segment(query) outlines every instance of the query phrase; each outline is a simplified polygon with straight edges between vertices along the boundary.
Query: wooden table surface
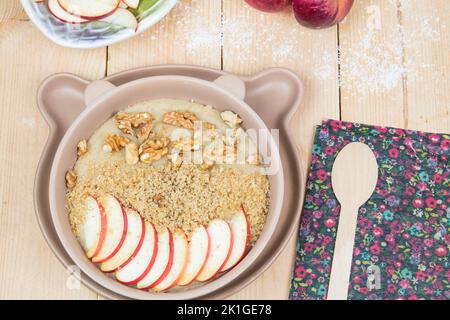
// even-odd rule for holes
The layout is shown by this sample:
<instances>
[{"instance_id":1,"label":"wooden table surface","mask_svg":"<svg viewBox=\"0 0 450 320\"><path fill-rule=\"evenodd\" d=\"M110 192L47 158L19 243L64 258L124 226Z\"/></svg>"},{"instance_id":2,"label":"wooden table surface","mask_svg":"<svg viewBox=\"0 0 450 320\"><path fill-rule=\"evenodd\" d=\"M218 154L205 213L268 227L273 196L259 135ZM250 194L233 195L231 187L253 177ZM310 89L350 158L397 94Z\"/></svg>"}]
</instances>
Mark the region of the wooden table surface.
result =
<instances>
[{"instance_id":1,"label":"wooden table surface","mask_svg":"<svg viewBox=\"0 0 450 320\"><path fill-rule=\"evenodd\" d=\"M298 25L290 12L275 14L264 14L249 8L242 0L183 0L168 16L152 29L130 40L103 49L87 50L65 49L54 44L41 34L29 20L17 0L0 2L0 130L0 298L87 299L101 298L86 288L67 285L69 274L55 258L43 238L34 217L32 193L35 170L49 130L36 108L36 91L41 81L49 75L58 72L71 72L93 80L129 68L156 64L173 63L194 64L216 68L239 74L252 74L268 67L279 66L291 68L300 75L306 86L305 99L292 124L297 140L303 168L307 170L313 137L313 127L325 118L339 118L343 120L446 133L450 132L450 5L449 0L357 0L348 17L338 26L319 31L306 29ZM287 299L295 244L294 236L290 244L270 269L257 280L231 298Z\"/></svg>"}]
</instances>

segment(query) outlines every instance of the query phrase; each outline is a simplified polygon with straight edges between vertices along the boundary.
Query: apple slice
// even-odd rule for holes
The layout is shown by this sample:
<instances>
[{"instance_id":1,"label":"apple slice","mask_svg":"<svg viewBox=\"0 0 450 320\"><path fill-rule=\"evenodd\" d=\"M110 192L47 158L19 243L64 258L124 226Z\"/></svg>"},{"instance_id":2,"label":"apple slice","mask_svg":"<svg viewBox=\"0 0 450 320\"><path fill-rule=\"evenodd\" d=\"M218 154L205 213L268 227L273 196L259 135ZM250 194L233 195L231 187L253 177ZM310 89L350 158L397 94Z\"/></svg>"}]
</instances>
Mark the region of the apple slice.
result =
<instances>
[{"instance_id":1,"label":"apple slice","mask_svg":"<svg viewBox=\"0 0 450 320\"><path fill-rule=\"evenodd\" d=\"M154 286L158 283L167 275L171 268L173 261L173 238L172 234L168 228L163 229L165 230L158 232L158 250L156 258L153 266L149 273L140 281L136 284L139 289L148 289Z\"/></svg>"},{"instance_id":2,"label":"apple slice","mask_svg":"<svg viewBox=\"0 0 450 320\"><path fill-rule=\"evenodd\" d=\"M217 219L210 221L208 227L208 231L210 242L210 251L205 265L201 273L197 276L196 280L201 281L208 281L218 274L226 263L230 255L233 243L233 237L230 226L227 222Z\"/></svg>"},{"instance_id":3,"label":"apple slice","mask_svg":"<svg viewBox=\"0 0 450 320\"><path fill-rule=\"evenodd\" d=\"M119 25L136 31L138 27L138 22L134 15L128 10L123 8L117 8L112 14L105 17L99 20L106 22L116 25Z\"/></svg>"},{"instance_id":4,"label":"apple slice","mask_svg":"<svg viewBox=\"0 0 450 320\"><path fill-rule=\"evenodd\" d=\"M105 210L101 203L95 198L91 196L86 198L85 203L86 211L85 209L83 220L79 227L79 240L81 245L85 252L87 257L91 258L97 254L100 250L103 244L106 234L107 225L106 218Z\"/></svg>"},{"instance_id":5,"label":"apple slice","mask_svg":"<svg viewBox=\"0 0 450 320\"><path fill-rule=\"evenodd\" d=\"M134 9L136 9L139 5L140 0L122 0L122 2L126 4L128 6Z\"/></svg>"},{"instance_id":6,"label":"apple slice","mask_svg":"<svg viewBox=\"0 0 450 320\"><path fill-rule=\"evenodd\" d=\"M117 253L111 258L107 260L101 264L100 269L104 272L113 272L127 264L137 253L142 245L144 239L145 225L144 221L138 213L130 209L126 210L127 214L127 219L128 225L126 237L124 242Z\"/></svg>"},{"instance_id":7,"label":"apple slice","mask_svg":"<svg viewBox=\"0 0 450 320\"><path fill-rule=\"evenodd\" d=\"M209 254L209 236L207 231L205 227L201 226L194 230L192 234L191 239L189 246L189 253L188 262L185 270L179 280L177 284L183 286L191 284L201 272L206 263L207 258Z\"/></svg>"},{"instance_id":8,"label":"apple slice","mask_svg":"<svg viewBox=\"0 0 450 320\"><path fill-rule=\"evenodd\" d=\"M106 216L106 235L100 250L97 254L93 256L92 261L95 263L101 263L113 257L119 250L125 239L127 231L127 218L126 213L122 205L117 198L111 195L107 195L100 200L105 210Z\"/></svg>"},{"instance_id":9,"label":"apple slice","mask_svg":"<svg viewBox=\"0 0 450 320\"><path fill-rule=\"evenodd\" d=\"M173 242L174 246L173 253L173 263L170 270L164 278L157 284L152 289L157 292L161 292L169 289L176 285L180 277L184 271L186 267L188 259L188 242L185 234L183 230L177 229L173 235Z\"/></svg>"},{"instance_id":10,"label":"apple slice","mask_svg":"<svg viewBox=\"0 0 450 320\"><path fill-rule=\"evenodd\" d=\"M85 23L89 21L89 20L80 17L69 13L62 8L59 3L58 0L49 0L48 3L48 7L51 14L61 21L66 23L75 24Z\"/></svg>"},{"instance_id":11,"label":"apple slice","mask_svg":"<svg viewBox=\"0 0 450 320\"><path fill-rule=\"evenodd\" d=\"M119 270L116 272L116 276L117 280L125 284L136 284L144 278L149 272L152 268L156 258L158 250L158 236L152 223L146 222L145 225L144 241L141 247L135 257Z\"/></svg>"},{"instance_id":12,"label":"apple slice","mask_svg":"<svg viewBox=\"0 0 450 320\"><path fill-rule=\"evenodd\" d=\"M64 10L73 15L79 16L87 19L100 18L108 15L118 8L120 0L58 0L59 3Z\"/></svg>"},{"instance_id":13,"label":"apple slice","mask_svg":"<svg viewBox=\"0 0 450 320\"><path fill-rule=\"evenodd\" d=\"M233 216L229 222L232 231L233 237L233 244L230 256L226 263L220 272L226 271L234 267L244 256L248 246L250 237L250 226L247 217L246 213L243 206L241 210Z\"/></svg>"}]
</instances>

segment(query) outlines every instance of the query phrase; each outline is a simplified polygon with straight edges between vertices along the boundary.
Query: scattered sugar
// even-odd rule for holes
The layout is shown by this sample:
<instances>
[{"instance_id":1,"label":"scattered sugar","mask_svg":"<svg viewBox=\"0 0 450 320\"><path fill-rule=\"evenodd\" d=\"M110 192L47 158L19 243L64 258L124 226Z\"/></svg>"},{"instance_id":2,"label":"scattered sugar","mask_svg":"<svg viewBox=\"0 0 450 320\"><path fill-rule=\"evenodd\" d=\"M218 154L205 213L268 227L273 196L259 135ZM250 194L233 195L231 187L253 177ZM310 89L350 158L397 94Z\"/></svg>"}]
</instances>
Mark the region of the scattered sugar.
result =
<instances>
[{"instance_id":1,"label":"scattered sugar","mask_svg":"<svg viewBox=\"0 0 450 320\"><path fill-rule=\"evenodd\" d=\"M367 26L359 30L361 37L356 41L354 36L350 39L346 39L346 34L341 33L341 47L323 51L317 50L317 44L328 39L327 31L314 31L314 43L305 43L300 40L308 30L298 25L289 10L278 14L277 18L265 13L257 12L248 6L240 8L238 14L231 14L226 10L220 18L208 23L208 19L202 20L197 17L206 15L209 9L202 0L180 1L164 22L155 27L150 34L151 39L157 40L164 36L169 26L175 24L176 34L174 41L184 41L187 56L196 56L201 52L222 48L238 56L236 60L248 64L260 65L261 56L254 52L271 52L272 66L295 65L299 60L302 65L308 65L313 72L304 76L320 83L336 77L337 64L341 65L339 84L348 94L362 96L373 94L384 94L400 87L403 81L411 82L420 79L421 73L435 67L432 63L417 64L423 60L423 53L420 49L442 40L441 33L447 29L443 18L439 19L436 13L425 12L411 16L412 8L408 8L412 2L404 1L400 4L395 0L389 0L391 5L399 10L399 15L417 26L417 33L405 32L403 25L406 21L398 21L397 25L386 27L382 22L384 16L380 15L380 28L371 28ZM369 15L369 9L374 6L368 3L365 8L359 8L361 13ZM341 24L347 27L353 22L351 14ZM225 62L227 57L225 52Z\"/></svg>"}]
</instances>

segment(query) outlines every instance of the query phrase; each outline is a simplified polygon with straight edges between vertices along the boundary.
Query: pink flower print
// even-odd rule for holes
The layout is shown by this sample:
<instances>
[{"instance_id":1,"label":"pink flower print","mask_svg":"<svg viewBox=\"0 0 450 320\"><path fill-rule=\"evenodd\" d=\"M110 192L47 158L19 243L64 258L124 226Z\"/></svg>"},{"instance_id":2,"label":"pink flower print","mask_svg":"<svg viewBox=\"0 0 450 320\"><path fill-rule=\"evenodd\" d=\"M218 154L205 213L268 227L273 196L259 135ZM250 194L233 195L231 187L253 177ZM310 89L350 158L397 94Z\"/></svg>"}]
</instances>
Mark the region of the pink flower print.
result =
<instances>
[{"instance_id":1,"label":"pink flower print","mask_svg":"<svg viewBox=\"0 0 450 320\"><path fill-rule=\"evenodd\" d=\"M300 279L304 278L307 274L307 272L305 268L301 267L300 267L295 270L296 274L297 279L298 278L302 278Z\"/></svg>"},{"instance_id":2,"label":"pink flower print","mask_svg":"<svg viewBox=\"0 0 450 320\"><path fill-rule=\"evenodd\" d=\"M405 191L408 196L412 196L415 192L415 189L413 187L409 186L407 186L405 190Z\"/></svg>"},{"instance_id":3,"label":"pink flower print","mask_svg":"<svg viewBox=\"0 0 450 320\"><path fill-rule=\"evenodd\" d=\"M333 131L337 131L341 128L342 124L342 121L334 120L333 119L330 123L331 126Z\"/></svg>"},{"instance_id":4,"label":"pink flower print","mask_svg":"<svg viewBox=\"0 0 450 320\"><path fill-rule=\"evenodd\" d=\"M328 236L326 236L323 238L323 242L325 245L330 243L332 241L332 237Z\"/></svg>"},{"instance_id":5,"label":"pink flower print","mask_svg":"<svg viewBox=\"0 0 450 320\"><path fill-rule=\"evenodd\" d=\"M318 180L322 181L326 180L327 176L328 178L328 174L325 170L321 169L322 170L318 170L317 175Z\"/></svg>"},{"instance_id":6,"label":"pink flower print","mask_svg":"<svg viewBox=\"0 0 450 320\"><path fill-rule=\"evenodd\" d=\"M311 252L314 248L314 245L308 242L306 243L305 243L304 247L305 251Z\"/></svg>"},{"instance_id":7,"label":"pink flower print","mask_svg":"<svg viewBox=\"0 0 450 320\"><path fill-rule=\"evenodd\" d=\"M399 284L401 288L406 289L409 287L409 280L405 279L401 279L403 280L400 280Z\"/></svg>"},{"instance_id":8,"label":"pink flower print","mask_svg":"<svg viewBox=\"0 0 450 320\"><path fill-rule=\"evenodd\" d=\"M319 219L322 217L322 212L320 211L314 211L313 216L314 214L314 218Z\"/></svg>"},{"instance_id":9,"label":"pink flower print","mask_svg":"<svg viewBox=\"0 0 450 320\"><path fill-rule=\"evenodd\" d=\"M381 237L383 235L383 231L380 227L376 227L373 229L373 233L375 237Z\"/></svg>"},{"instance_id":10,"label":"pink flower print","mask_svg":"<svg viewBox=\"0 0 450 320\"><path fill-rule=\"evenodd\" d=\"M419 182L417 185L418 189L423 191L427 189L427 187L426 183L422 182Z\"/></svg>"},{"instance_id":11,"label":"pink flower print","mask_svg":"<svg viewBox=\"0 0 450 320\"><path fill-rule=\"evenodd\" d=\"M332 147L328 146L326 147L325 147L324 151L326 155L330 156L334 154L334 149Z\"/></svg>"},{"instance_id":12,"label":"pink flower print","mask_svg":"<svg viewBox=\"0 0 450 320\"><path fill-rule=\"evenodd\" d=\"M414 199L412 203L414 207L419 208L423 207L423 200L421 198L418 198Z\"/></svg>"},{"instance_id":13,"label":"pink flower print","mask_svg":"<svg viewBox=\"0 0 450 320\"><path fill-rule=\"evenodd\" d=\"M385 127L381 126L375 126L374 128L380 132L383 133L385 133L389 130Z\"/></svg>"},{"instance_id":14,"label":"pink flower print","mask_svg":"<svg viewBox=\"0 0 450 320\"><path fill-rule=\"evenodd\" d=\"M398 158L399 154L399 153L398 149L394 148L391 148L388 153L390 154L388 155L392 158Z\"/></svg>"},{"instance_id":15,"label":"pink flower print","mask_svg":"<svg viewBox=\"0 0 450 320\"><path fill-rule=\"evenodd\" d=\"M443 177L437 173L433 176L433 181L438 184L441 184L443 181Z\"/></svg>"},{"instance_id":16,"label":"pink flower print","mask_svg":"<svg viewBox=\"0 0 450 320\"><path fill-rule=\"evenodd\" d=\"M353 278L353 282L357 284L359 284L361 282L361 278L357 275Z\"/></svg>"},{"instance_id":17,"label":"pink flower print","mask_svg":"<svg viewBox=\"0 0 450 320\"><path fill-rule=\"evenodd\" d=\"M375 244L370 247L370 252L375 255L379 255L380 253L380 248L378 244Z\"/></svg>"},{"instance_id":18,"label":"pink flower print","mask_svg":"<svg viewBox=\"0 0 450 320\"><path fill-rule=\"evenodd\" d=\"M436 255L440 257L443 257L447 255L447 248L445 246L441 245L439 245L435 250Z\"/></svg>"},{"instance_id":19,"label":"pink flower print","mask_svg":"<svg viewBox=\"0 0 450 320\"><path fill-rule=\"evenodd\" d=\"M429 197L425 200L427 208L431 208L432 209L436 208L437 204L436 200L432 197Z\"/></svg>"},{"instance_id":20,"label":"pink flower print","mask_svg":"<svg viewBox=\"0 0 450 320\"><path fill-rule=\"evenodd\" d=\"M386 209L387 208L385 204L380 204L378 207L380 211L380 212L384 212Z\"/></svg>"},{"instance_id":21,"label":"pink flower print","mask_svg":"<svg viewBox=\"0 0 450 320\"><path fill-rule=\"evenodd\" d=\"M413 295L412 295L408 297L408 300L419 300L419 298L417 296Z\"/></svg>"},{"instance_id":22,"label":"pink flower print","mask_svg":"<svg viewBox=\"0 0 450 320\"><path fill-rule=\"evenodd\" d=\"M400 224L399 224L397 220L396 220L392 222L390 226L391 232L393 234L397 234L401 232L402 228Z\"/></svg>"},{"instance_id":23,"label":"pink flower print","mask_svg":"<svg viewBox=\"0 0 450 320\"><path fill-rule=\"evenodd\" d=\"M426 278L426 273L420 270L416 272L416 278L420 281L424 281Z\"/></svg>"},{"instance_id":24,"label":"pink flower print","mask_svg":"<svg viewBox=\"0 0 450 320\"><path fill-rule=\"evenodd\" d=\"M439 142L439 135L435 134L431 134L430 136L429 134L429 138L432 143L436 143Z\"/></svg>"},{"instance_id":25,"label":"pink flower print","mask_svg":"<svg viewBox=\"0 0 450 320\"><path fill-rule=\"evenodd\" d=\"M362 294L367 294L368 293L368 289L366 287L362 287L361 286L360 291Z\"/></svg>"},{"instance_id":26,"label":"pink flower print","mask_svg":"<svg viewBox=\"0 0 450 320\"><path fill-rule=\"evenodd\" d=\"M336 225L336 220L332 217L327 217L329 218L325 220L324 223L326 227L331 228Z\"/></svg>"},{"instance_id":27,"label":"pink flower print","mask_svg":"<svg viewBox=\"0 0 450 320\"><path fill-rule=\"evenodd\" d=\"M395 242L395 237L391 234L387 234L385 238L385 239L388 243L392 243Z\"/></svg>"},{"instance_id":28,"label":"pink flower print","mask_svg":"<svg viewBox=\"0 0 450 320\"><path fill-rule=\"evenodd\" d=\"M450 149L450 139L443 139L441 142L440 147L444 150L446 151Z\"/></svg>"},{"instance_id":29,"label":"pink flower print","mask_svg":"<svg viewBox=\"0 0 450 320\"><path fill-rule=\"evenodd\" d=\"M387 287L387 291L392 294L393 292L394 294L396 290L396 286L394 284L390 283Z\"/></svg>"},{"instance_id":30,"label":"pink flower print","mask_svg":"<svg viewBox=\"0 0 450 320\"><path fill-rule=\"evenodd\" d=\"M433 240L428 238L424 240L424 244L428 247L431 247L433 244Z\"/></svg>"}]
</instances>

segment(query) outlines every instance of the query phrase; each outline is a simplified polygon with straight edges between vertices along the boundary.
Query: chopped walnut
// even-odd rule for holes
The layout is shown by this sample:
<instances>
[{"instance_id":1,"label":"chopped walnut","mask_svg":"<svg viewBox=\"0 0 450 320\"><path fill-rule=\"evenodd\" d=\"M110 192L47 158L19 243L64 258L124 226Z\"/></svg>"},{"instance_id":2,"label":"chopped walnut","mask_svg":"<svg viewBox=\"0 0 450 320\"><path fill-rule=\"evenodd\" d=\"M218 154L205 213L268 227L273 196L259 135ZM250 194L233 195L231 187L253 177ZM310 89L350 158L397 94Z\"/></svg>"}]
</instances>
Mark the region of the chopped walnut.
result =
<instances>
[{"instance_id":1,"label":"chopped walnut","mask_svg":"<svg viewBox=\"0 0 450 320\"><path fill-rule=\"evenodd\" d=\"M74 171L72 170L68 170L65 177L66 181L66 184L67 188L71 189L76 186L77 178L77 177Z\"/></svg>"},{"instance_id":2,"label":"chopped walnut","mask_svg":"<svg viewBox=\"0 0 450 320\"><path fill-rule=\"evenodd\" d=\"M108 153L115 151L120 151L126 144L130 142L130 139L127 138L116 134L111 134L105 139L104 143L103 150Z\"/></svg>"},{"instance_id":3,"label":"chopped walnut","mask_svg":"<svg viewBox=\"0 0 450 320\"><path fill-rule=\"evenodd\" d=\"M87 141L86 140L82 140L78 143L77 148L77 153L79 157L80 157L87 153L88 149Z\"/></svg>"},{"instance_id":4,"label":"chopped walnut","mask_svg":"<svg viewBox=\"0 0 450 320\"><path fill-rule=\"evenodd\" d=\"M152 198L152 200L159 206L157 207L161 207L163 206L164 196L161 194L155 194Z\"/></svg>"},{"instance_id":5,"label":"chopped walnut","mask_svg":"<svg viewBox=\"0 0 450 320\"><path fill-rule=\"evenodd\" d=\"M242 119L240 119L238 115L230 111L225 111L221 113L221 117L224 122L231 128L235 128L238 124L242 123Z\"/></svg>"},{"instance_id":6,"label":"chopped walnut","mask_svg":"<svg viewBox=\"0 0 450 320\"><path fill-rule=\"evenodd\" d=\"M125 159L127 164L134 164L138 163L139 159L139 147L137 143L133 141L131 141L125 145Z\"/></svg>"},{"instance_id":7,"label":"chopped walnut","mask_svg":"<svg viewBox=\"0 0 450 320\"><path fill-rule=\"evenodd\" d=\"M145 142L140 146L139 151L140 159L142 162L150 164L160 159L168 154L168 147L171 141L166 137L161 137L163 138L150 139Z\"/></svg>"},{"instance_id":8,"label":"chopped walnut","mask_svg":"<svg viewBox=\"0 0 450 320\"><path fill-rule=\"evenodd\" d=\"M174 112L169 112L164 114L163 117L163 123L175 126L181 127L192 130L194 129L194 122L198 120L197 116L191 112L185 111L187 112L180 112L172 111Z\"/></svg>"},{"instance_id":9,"label":"chopped walnut","mask_svg":"<svg viewBox=\"0 0 450 320\"><path fill-rule=\"evenodd\" d=\"M117 128L126 134L133 135L137 134L138 138L146 139L151 130L153 126L153 118L152 114L147 112L129 113L120 112L115 115L116 124ZM142 126L135 134L135 129L141 127Z\"/></svg>"}]
</instances>

